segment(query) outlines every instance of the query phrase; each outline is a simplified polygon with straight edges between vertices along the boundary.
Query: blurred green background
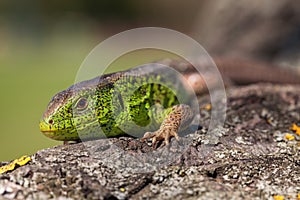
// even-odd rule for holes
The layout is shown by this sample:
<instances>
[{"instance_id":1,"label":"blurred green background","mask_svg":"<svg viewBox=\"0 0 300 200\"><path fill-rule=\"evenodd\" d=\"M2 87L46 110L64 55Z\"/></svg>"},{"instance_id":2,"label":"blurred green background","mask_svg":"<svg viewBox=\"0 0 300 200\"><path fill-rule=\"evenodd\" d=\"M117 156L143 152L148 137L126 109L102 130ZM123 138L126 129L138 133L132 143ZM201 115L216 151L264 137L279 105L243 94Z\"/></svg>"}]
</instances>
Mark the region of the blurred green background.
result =
<instances>
[{"instance_id":1,"label":"blurred green background","mask_svg":"<svg viewBox=\"0 0 300 200\"><path fill-rule=\"evenodd\" d=\"M36 27L29 28L27 23L18 25L2 20L0 31L0 39L1 43L0 52L0 72L1 76L0 83L0 88L2 92L0 103L0 121L1 126L0 141L0 161L13 159L24 154L31 154L38 150L55 145L59 143L44 137L39 131L38 122L48 103L52 96L59 91L73 84L76 72L85 56L96 43L96 42L84 26L80 27L78 31L71 31L62 25L54 30L49 29L43 33L36 33L40 30Z\"/></svg>"},{"instance_id":2,"label":"blurred green background","mask_svg":"<svg viewBox=\"0 0 300 200\"><path fill-rule=\"evenodd\" d=\"M272 1L264 1L263 5L260 0L246 1L224 0L209 1L205 0L190 0L186 1L174 0L155 0L149 1L129 0L125 1L111 0L72 0L55 0L51 1L43 0L0 0L0 87L1 91L0 108L0 161L12 160L26 154L32 154L39 150L63 143L54 141L42 135L39 131L39 120L52 96L73 84L78 70L82 62L89 52L103 40L122 31L137 27L154 26L170 28L187 34L198 40L211 54L256 58L272 61L289 62L294 65L300 62L299 49L300 45L300 16L299 11L300 3L292 0ZM124 56L115 62L113 70L134 66L147 61L149 57L159 59L171 55L165 52L146 50Z\"/></svg>"}]
</instances>

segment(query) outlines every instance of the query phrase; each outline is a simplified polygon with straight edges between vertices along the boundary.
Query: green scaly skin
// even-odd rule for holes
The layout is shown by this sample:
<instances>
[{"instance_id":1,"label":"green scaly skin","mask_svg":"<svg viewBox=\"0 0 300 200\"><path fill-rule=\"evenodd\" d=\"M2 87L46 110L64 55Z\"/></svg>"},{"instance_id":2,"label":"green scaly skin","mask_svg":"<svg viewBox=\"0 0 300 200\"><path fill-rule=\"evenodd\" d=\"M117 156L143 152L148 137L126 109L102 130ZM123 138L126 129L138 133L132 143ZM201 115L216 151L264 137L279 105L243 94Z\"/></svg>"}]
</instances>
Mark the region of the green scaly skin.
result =
<instances>
[{"instance_id":1,"label":"green scaly skin","mask_svg":"<svg viewBox=\"0 0 300 200\"><path fill-rule=\"evenodd\" d=\"M110 137L115 137L129 134L133 136L138 137L148 131L162 130L165 128L159 126L164 122L164 126L174 123L174 117L170 117L165 123L164 121L168 116L174 114L176 123L181 119L181 115L182 107L174 109L174 106L179 105L178 97L174 94L174 85L177 85L176 91L183 93L183 98L179 101L188 104L190 99L190 95L186 90L185 86L181 84L178 76L174 74L164 67L155 65L147 65L124 71L100 76L93 79L75 84L69 88L55 95L50 102L47 109L40 122L40 129L46 136L56 140L67 141L72 141ZM170 136L157 136L156 140L169 139ZM185 121L191 122L192 115L190 111ZM179 127L174 127L176 133ZM176 134L170 135L179 138ZM183 107L190 109L187 105Z\"/></svg>"}]
</instances>

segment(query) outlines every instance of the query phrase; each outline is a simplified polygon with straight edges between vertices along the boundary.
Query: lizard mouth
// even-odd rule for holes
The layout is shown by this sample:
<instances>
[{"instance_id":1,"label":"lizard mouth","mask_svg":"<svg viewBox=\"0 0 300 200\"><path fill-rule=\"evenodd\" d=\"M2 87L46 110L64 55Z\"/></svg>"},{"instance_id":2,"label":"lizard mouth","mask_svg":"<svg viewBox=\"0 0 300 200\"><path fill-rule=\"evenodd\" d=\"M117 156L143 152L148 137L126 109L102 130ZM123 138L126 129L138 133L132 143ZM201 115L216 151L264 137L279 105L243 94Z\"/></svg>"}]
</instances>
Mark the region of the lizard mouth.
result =
<instances>
[{"instance_id":1,"label":"lizard mouth","mask_svg":"<svg viewBox=\"0 0 300 200\"><path fill-rule=\"evenodd\" d=\"M41 120L39 124L40 130L42 133L53 132L57 132L58 130L54 128L49 124L47 123L43 120Z\"/></svg>"},{"instance_id":2,"label":"lizard mouth","mask_svg":"<svg viewBox=\"0 0 300 200\"><path fill-rule=\"evenodd\" d=\"M63 129L61 130L48 123L44 120L42 119L39 124L40 130L45 136L55 140L64 141L70 141L77 140L78 138L77 132L75 131Z\"/></svg>"}]
</instances>

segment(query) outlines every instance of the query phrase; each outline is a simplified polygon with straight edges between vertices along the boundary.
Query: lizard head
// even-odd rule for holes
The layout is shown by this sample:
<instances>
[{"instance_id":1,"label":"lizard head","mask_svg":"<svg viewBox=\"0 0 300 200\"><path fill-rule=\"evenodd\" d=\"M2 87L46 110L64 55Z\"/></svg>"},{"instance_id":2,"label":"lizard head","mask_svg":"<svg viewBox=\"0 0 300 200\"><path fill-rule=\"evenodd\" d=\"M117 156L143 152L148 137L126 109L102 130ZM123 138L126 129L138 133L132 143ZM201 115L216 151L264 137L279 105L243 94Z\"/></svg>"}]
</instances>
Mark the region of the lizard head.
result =
<instances>
[{"instance_id":1,"label":"lizard head","mask_svg":"<svg viewBox=\"0 0 300 200\"><path fill-rule=\"evenodd\" d=\"M95 112L95 107L97 100L97 96L95 93L97 84L94 82L96 81L92 79L92 80L79 83L76 84L67 89L56 94L49 103L46 110L43 115L40 121L40 131L46 136L56 140L69 141L75 140L79 140L78 131L85 129L93 128L93 124L98 125L97 118ZM99 79L95 80L98 81Z\"/></svg>"},{"instance_id":2,"label":"lizard head","mask_svg":"<svg viewBox=\"0 0 300 200\"><path fill-rule=\"evenodd\" d=\"M55 95L50 102L40 121L40 129L43 134L53 139L58 140L78 140L78 130L84 126L89 123L97 122L96 118L92 116L93 105L94 105L92 96L90 91L88 90L78 92L67 89Z\"/></svg>"}]
</instances>

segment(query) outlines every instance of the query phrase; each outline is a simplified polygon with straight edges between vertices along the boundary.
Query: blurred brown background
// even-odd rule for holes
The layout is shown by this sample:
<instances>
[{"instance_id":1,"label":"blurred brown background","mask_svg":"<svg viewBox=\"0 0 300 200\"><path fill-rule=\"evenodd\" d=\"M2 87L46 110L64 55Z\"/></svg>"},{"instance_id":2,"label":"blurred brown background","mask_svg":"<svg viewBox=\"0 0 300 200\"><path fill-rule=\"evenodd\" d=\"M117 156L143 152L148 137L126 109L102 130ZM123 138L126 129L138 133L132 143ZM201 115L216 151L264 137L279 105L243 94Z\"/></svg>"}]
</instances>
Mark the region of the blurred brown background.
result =
<instances>
[{"instance_id":1,"label":"blurred brown background","mask_svg":"<svg viewBox=\"0 0 300 200\"><path fill-rule=\"evenodd\" d=\"M38 121L51 97L57 92L73 84L78 69L85 56L100 42L108 37L125 30L138 27L149 26L155 26L169 28L185 33L200 42L211 55L260 60L292 67L299 67L300 27L300 2L291 0L274 1L270 0L242 0L238 1L230 0L191 0L187 1L167 0L140 1L136 0L120 1L105 0L101 1L58 0L50 1L43 0L11 1L5 0L0 2L0 66L1 80L0 121L1 125L0 142L0 160L9 160L25 154L31 154L40 149L59 144L45 137L39 132Z\"/></svg>"}]
</instances>

